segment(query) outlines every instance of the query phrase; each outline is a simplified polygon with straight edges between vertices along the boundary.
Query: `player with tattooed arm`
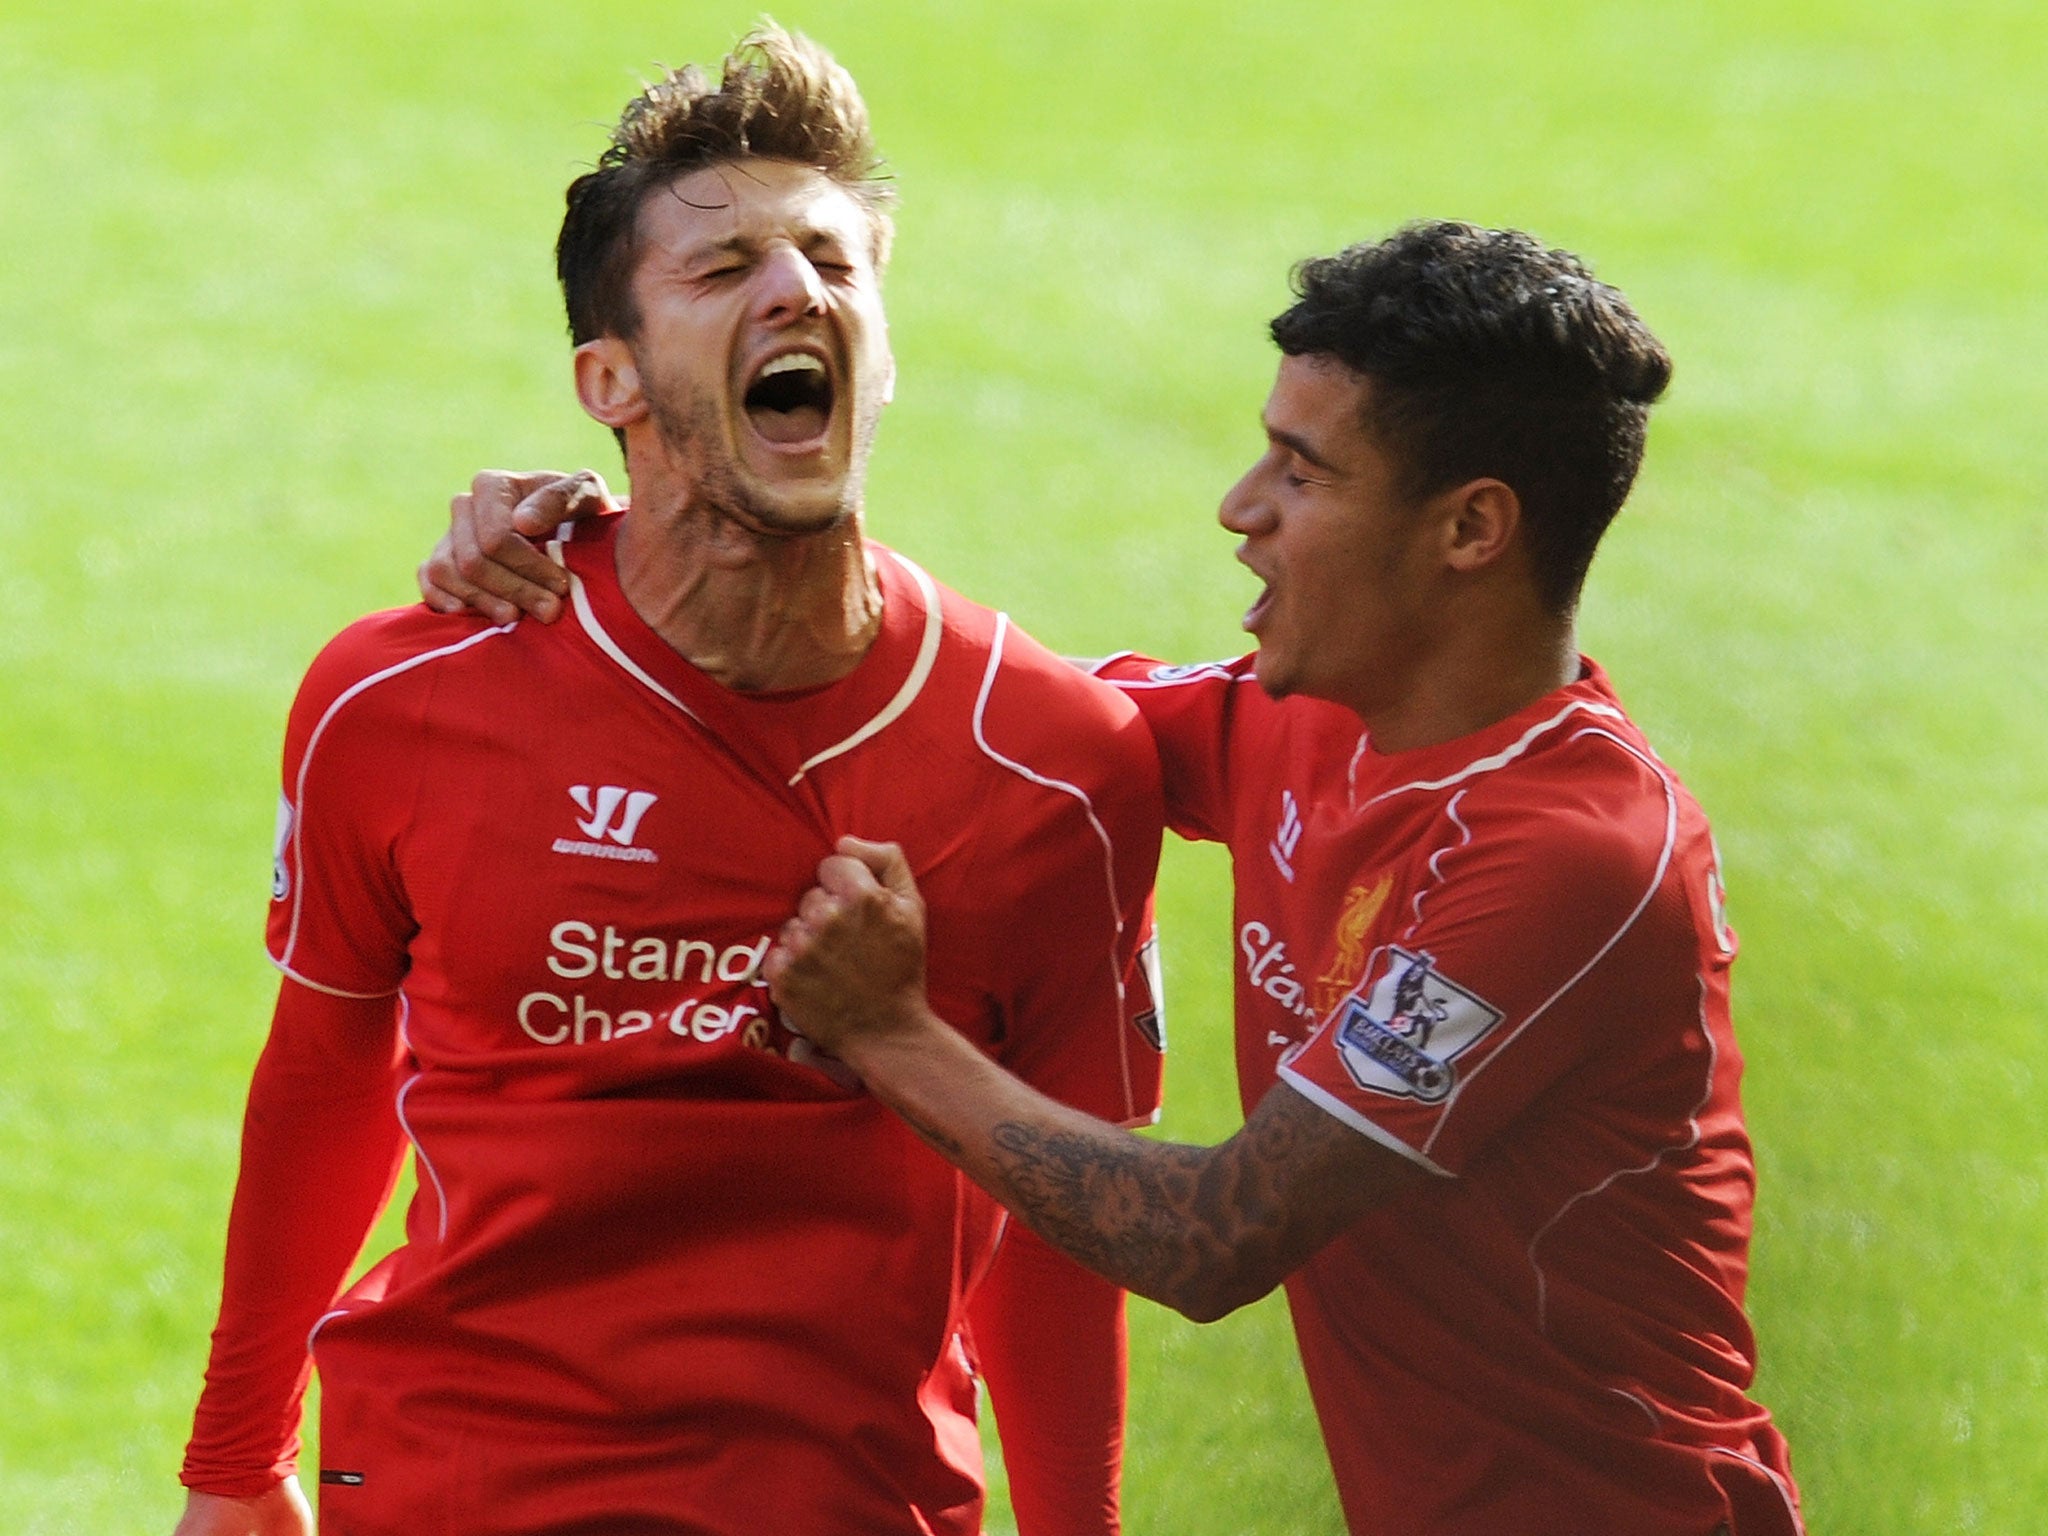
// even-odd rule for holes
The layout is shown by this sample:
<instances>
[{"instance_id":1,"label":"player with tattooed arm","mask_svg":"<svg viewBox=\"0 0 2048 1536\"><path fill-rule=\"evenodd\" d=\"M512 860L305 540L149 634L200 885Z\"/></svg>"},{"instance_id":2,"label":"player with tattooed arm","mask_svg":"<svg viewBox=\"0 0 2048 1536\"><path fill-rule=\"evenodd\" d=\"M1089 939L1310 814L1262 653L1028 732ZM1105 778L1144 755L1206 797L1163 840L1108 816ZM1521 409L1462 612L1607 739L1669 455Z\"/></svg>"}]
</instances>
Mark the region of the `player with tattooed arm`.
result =
<instances>
[{"instance_id":1,"label":"player with tattooed arm","mask_svg":"<svg viewBox=\"0 0 2048 1536\"><path fill-rule=\"evenodd\" d=\"M1109 1278L1203 1320L1284 1286L1350 1527L1377 1536L1565 1536L1569 1533L1789 1536L1801 1527L1784 1442L1749 1395L1755 1345L1742 1307L1754 1191L1727 988L1735 947L1708 822L1575 643L1574 609L1597 542L1629 490L1670 361L1629 305L1576 260L1519 234L1439 222L1302 266L1294 304L1271 327L1283 356L1263 414L1264 452L1223 500L1220 517L1263 589L1244 619L1258 652L1228 665L1165 669L1126 657L1105 668L1142 706L1161 752L1173 825L1232 847L1236 884L1238 1058L1247 1125L1217 1148L1152 1142L1049 1101L949 1030L925 986L923 929L940 907L889 844L843 843L767 957L772 993L788 1019L1048 1240Z\"/></svg>"},{"instance_id":2,"label":"player with tattooed arm","mask_svg":"<svg viewBox=\"0 0 2048 1536\"><path fill-rule=\"evenodd\" d=\"M1262 591L1244 620L1259 649L1236 662L1176 668L1123 656L1100 669L1141 706L1161 753L1171 823L1185 836L1227 842L1235 869L1236 1029L1245 1130L1217 1148L1151 1142L1046 1100L948 1030L926 984L925 928L943 913L891 845L849 841L829 860L766 963L783 1014L1046 1238L1110 1278L1202 1320L1284 1286L1350 1527L1379 1536L1789 1535L1801 1527L1785 1445L1749 1392L1756 1348L1743 1308L1754 1185L1727 989L1735 951L1715 848L1701 810L1627 717L1602 669L1578 653L1573 615L1596 545L1629 491L1670 361L1624 299L1572 257L1512 232L1423 224L1300 268L1296 301L1271 325L1283 357L1263 415L1264 450L1220 509ZM563 515L576 482L485 477L421 577L430 603L544 604L561 575L518 539Z\"/></svg>"}]
</instances>

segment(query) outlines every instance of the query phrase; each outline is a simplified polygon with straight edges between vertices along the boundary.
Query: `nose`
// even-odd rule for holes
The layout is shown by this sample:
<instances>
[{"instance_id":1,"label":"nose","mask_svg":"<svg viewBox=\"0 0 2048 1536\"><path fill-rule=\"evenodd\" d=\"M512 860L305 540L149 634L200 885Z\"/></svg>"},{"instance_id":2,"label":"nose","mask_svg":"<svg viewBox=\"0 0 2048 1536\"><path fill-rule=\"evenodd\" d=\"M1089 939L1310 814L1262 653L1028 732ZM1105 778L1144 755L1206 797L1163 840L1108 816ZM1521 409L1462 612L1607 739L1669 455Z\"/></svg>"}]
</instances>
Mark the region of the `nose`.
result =
<instances>
[{"instance_id":1,"label":"nose","mask_svg":"<svg viewBox=\"0 0 2048 1536\"><path fill-rule=\"evenodd\" d=\"M792 245L778 245L765 255L760 266L756 288L756 311L759 318L772 324L786 324L804 316L822 314L825 306L824 284L816 268L805 254Z\"/></svg>"},{"instance_id":2,"label":"nose","mask_svg":"<svg viewBox=\"0 0 2048 1536\"><path fill-rule=\"evenodd\" d=\"M1259 484L1261 465L1254 464L1224 495L1218 509L1218 522L1227 530L1245 536L1264 530L1270 524L1270 515Z\"/></svg>"}]
</instances>

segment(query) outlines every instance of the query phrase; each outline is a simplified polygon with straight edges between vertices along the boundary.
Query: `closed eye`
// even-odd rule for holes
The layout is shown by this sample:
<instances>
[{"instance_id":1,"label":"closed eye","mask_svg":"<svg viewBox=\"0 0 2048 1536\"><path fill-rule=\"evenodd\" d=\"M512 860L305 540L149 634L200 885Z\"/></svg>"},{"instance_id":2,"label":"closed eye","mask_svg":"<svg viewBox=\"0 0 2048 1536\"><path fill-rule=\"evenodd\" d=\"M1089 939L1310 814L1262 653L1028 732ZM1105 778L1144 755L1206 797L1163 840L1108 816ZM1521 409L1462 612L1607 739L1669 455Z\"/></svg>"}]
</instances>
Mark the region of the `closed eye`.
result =
<instances>
[{"instance_id":1,"label":"closed eye","mask_svg":"<svg viewBox=\"0 0 2048 1536\"><path fill-rule=\"evenodd\" d=\"M846 250L835 240L821 240L804 248L804 255L816 271L843 274L853 271L853 262Z\"/></svg>"}]
</instances>

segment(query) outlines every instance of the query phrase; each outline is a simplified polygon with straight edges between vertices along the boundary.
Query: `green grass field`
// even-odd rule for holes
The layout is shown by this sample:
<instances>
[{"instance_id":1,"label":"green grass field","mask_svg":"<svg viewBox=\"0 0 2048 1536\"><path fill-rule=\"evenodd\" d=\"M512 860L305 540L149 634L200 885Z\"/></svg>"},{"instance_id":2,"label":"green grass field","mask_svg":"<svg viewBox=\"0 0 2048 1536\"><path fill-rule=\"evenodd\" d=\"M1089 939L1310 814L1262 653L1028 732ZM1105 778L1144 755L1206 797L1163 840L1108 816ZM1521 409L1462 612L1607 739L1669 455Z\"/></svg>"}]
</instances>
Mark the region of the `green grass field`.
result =
<instances>
[{"instance_id":1,"label":"green grass field","mask_svg":"<svg viewBox=\"0 0 2048 1536\"><path fill-rule=\"evenodd\" d=\"M1070 653L1133 645L1184 659L1232 652L1249 588L1211 511L1245 461L1273 360L1262 334L1292 260L1427 214L1520 224L1588 254L1668 340L1680 364L1637 495L1596 567L1582 635L1716 819L1745 950L1737 993L1763 1183L1751 1300L1764 1358L1759 1390L1790 1434L1815 1533L2037 1532L2048 1504L2048 1050L2048 302L2036 271L2048 246L2048 24L2033 1L1444 4L807 0L778 14L831 44L862 81L904 194L890 302L902 379L870 487L874 531ZM746 8L516 0L266 6L247 0L11 0L0 14L0 528L0 1531L167 1533L181 1498L173 1480L211 1321L242 1094L275 983L262 953L277 736L297 674L322 639L360 611L401 601L450 495L482 464L616 464L608 438L574 409L549 255L562 189L652 63L715 56L752 20ZM1283 1313L1273 1302L1203 1330L1137 1306L1128 1509L1133 1533L1300 1533L1340 1529ZM1163 888L1175 1047L1167 1131L1197 1141L1229 1132L1227 864L1211 850L1171 849Z\"/></svg>"}]
</instances>

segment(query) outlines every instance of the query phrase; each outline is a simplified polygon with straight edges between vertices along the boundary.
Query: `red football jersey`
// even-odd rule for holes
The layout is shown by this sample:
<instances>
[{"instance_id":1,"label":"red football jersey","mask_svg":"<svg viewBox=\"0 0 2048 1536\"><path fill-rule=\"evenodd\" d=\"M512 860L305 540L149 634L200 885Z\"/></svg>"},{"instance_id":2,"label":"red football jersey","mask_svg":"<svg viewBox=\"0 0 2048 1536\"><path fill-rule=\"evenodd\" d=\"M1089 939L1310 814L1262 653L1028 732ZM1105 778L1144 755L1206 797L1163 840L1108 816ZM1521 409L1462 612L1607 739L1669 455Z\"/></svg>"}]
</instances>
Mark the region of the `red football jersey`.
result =
<instances>
[{"instance_id":1,"label":"red football jersey","mask_svg":"<svg viewBox=\"0 0 2048 1536\"><path fill-rule=\"evenodd\" d=\"M372 616L346 630L313 665L291 717L270 942L275 963L306 986L352 996L397 995L409 1062L397 1106L420 1172L404 1245L341 1298L313 1335L324 1391L323 1519L339 1529L977 1532L983 1491L961 1320L1000 1227L992 1205L850 1079L781 1024L756 968L823 857L845 833L902 842L930 907L930 990L937 1010L1018 1074L1061 1099L1125 1125L1154 1118L1160 1074L1149 904L1160 828L1156 758L1134 707L888 551L872 548L885 599L882 634L852 675L820 689L746 696L712 684L640 621L616 583L611 520L556 548L576 579L566 621L493 628L416 608Z\"/></svg>"},{"instance_id":2,"label":"red football jersey","mask_svg":"<svg viewBox=\"0 0 2048 1536\"><path fill-rule=\"evenodd\" d=\"M1253 681L1251 661L1180 669L1120 657L1105 667L1141 705L1161 750L1170 821L1188 835L1228 841L1235 859L1236 1036L1246 1110L1280 1079L1344 1122L1438 1176L1347 1230L1289 1280L1287 1288L1309 1381L1353 1530L1437 1536L1601 1532L1794 1532L1799 1516L1782 1440L1746 1393L1754 1372L1754 1341L1742 1308L1755 1175L1737 1095L1742 1061L1729 1023L1728 978L1736 948L1705 816L1628 720L1599 668L1496 725L1460 740L1398 754L1376 753L1349 711L1312 700L1271 701Z\"/></svg>"}]
</instances>

